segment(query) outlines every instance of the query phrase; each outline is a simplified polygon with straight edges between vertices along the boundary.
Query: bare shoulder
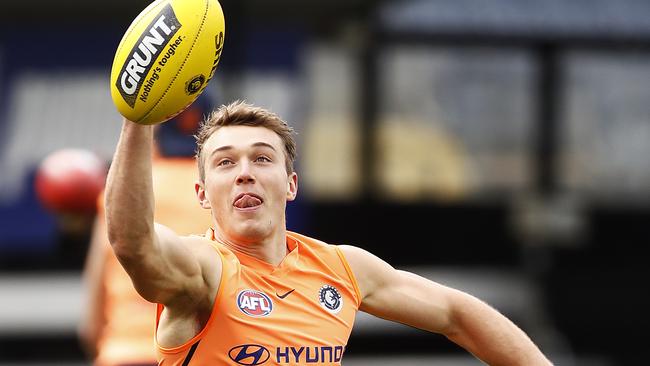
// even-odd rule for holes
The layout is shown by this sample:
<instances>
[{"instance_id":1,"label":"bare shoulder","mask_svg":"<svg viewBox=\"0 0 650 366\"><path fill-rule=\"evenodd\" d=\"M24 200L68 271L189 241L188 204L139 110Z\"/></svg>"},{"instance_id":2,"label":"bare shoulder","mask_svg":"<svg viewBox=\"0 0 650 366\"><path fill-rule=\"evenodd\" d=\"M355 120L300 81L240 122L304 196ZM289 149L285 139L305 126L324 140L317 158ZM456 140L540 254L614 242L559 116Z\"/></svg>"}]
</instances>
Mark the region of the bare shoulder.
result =
<instances>
[{"instance_id":1,"label":"bare shoulder","mask_svg":"<svg viewBox=\"0 0 650 366\"><path fill-rule=\"evenodd\" d=\"M349 245L336 245L344 255L347 261L352 265L352 261L356 263L364 260L366 256L370 255L370 253L358 247Z\"/></svg>"},{"instance_id":2,"label":"bare shoulder","mask_svg":"<svg viewBox=\"0 0 650 366\"><path fill-rule=\"evenodd\" d=\"M210 285L214 286L218 286L221 273L222 263L221 258L216 248L212 246L211 241L203 236L193 235L188 236L182 236L181 239L185 245L195 256L199 261L205 281Z\"/></svg>"},{"instance_id":3,"label":"bare shoulder","mask_svg":"<svg viewBox=\"0 0 650 366\"><path fill-rule=\"evenodd\" d=\"M185 269L185 273L181 277L180 284L170 290L174 294L168 297L166 301L162 301L172 318L209 314L220 285L222 264L219 254L211 245L209 240L198 236L176 236L179 249L178 252L185 252L183 256L167 255L168 268L174 272L183 271L184 261L183 257L191 258L192 269ZM168 276L173 279L180 277L172 273Z\"/></svg>"},{"instance_id":4,"label":"bare shoulder","mask_svg":"<svg viewBox=\"0 0 650 366\"><path fill-rule=\"evenodd\" d=\"M208 249L217 252L211 244L211 240L210 240L204 236L200 235L189 235L187 236L182 236L180 237L191 250L196 251L202 251Z\"/></svg>"},{"instance_id":5,"label":"bare shoulder","mask_svg":"<svg viewBox=\"0 0 650 366\"><path fill-rule=\"evenodd\" d=\"M393 269L390 265L370 252L356 246L344 245L339 245L338 247L341 251L352 268L361 272L368 270L386 270Z\"/></svg>"},{"instance_id":6,"label":"bare shoulder","mask_svg":"<svg viewBox=\"0 0 650 366\"><path fill-rule=\"evenodd\" d=\"M347 245L339 245L338 247L343 254L357 280L362 297L364 298L386 282L390 280L390 277L394 275L395 269L383 260L371 253L361 248Z\"/></svg>"}]
</instances>

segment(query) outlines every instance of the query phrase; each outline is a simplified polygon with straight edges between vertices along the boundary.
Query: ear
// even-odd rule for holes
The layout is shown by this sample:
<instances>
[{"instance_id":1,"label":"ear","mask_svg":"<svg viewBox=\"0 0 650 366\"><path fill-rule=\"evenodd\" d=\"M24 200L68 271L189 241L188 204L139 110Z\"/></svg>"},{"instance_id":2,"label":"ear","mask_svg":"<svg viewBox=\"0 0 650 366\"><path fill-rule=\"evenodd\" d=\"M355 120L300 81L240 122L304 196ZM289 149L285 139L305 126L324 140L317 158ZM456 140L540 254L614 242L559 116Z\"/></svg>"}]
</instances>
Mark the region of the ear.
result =
<instances>
[{"instance_id":1,"label":"ear","mask_svg":"<svg viewBox=\"0 0 650 366\"><path fill-rule=\"evenodd\" d=\"M296 198L298 189L298 178L297 174L294 172L289 175L288 174L287 185L287 201L292 201Z\"/></svg>"},{"instance_id":2,"label":"ear","mask_svg":"<svg viewBox=\"0 0 650 366\"><path fill-rule=\"evenodd\" d=\"M200 204L202 208L207 209L211 209L211 205L206 195L206 192L204 186L204 182L197 180L195 183L195 191Z\"/></svg>"}]
</instances>

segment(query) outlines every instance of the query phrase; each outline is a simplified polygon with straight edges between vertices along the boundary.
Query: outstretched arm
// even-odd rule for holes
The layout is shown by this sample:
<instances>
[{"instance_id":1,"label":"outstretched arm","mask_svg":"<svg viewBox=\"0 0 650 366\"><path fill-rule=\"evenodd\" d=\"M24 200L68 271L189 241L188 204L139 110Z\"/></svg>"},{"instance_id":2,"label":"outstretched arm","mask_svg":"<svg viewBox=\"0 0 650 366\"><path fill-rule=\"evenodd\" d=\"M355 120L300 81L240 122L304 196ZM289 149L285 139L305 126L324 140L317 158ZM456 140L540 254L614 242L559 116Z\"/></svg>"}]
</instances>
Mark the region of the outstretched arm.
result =
<instances>
[{"instance_id":1,"label":"outstretched arm","mask_svg":"<svg viewBox=\"0 0 650 366\"><path fill-rule=\"evenodd\" d=\"M491 365L550 365L550 362L524 332L499 312L478 299L468 294L436 283L411 273L397 270L377 257L359 248L347 246L340 246L357 279L362 298L361 310L385 319L391 320L436 333L441 333L483 361Z\"/></svg>"},{"instance_id":2,"label":"outstretched arm","mask_svg":"<svg viewBox=\"0 0 650 366\"><path fill-rule=\"evenodd\" d=\"M160 303L167 305L174 304L184 305L183 301L195 301L197 297L207 296L209 286L204 280L201 262L198 257L182 239L169 229L161 225L154 225L154 200L152 184L152 163L153 127L140 125L124 119L120 138L107 179L105 202L108 237L115 253L131 278L135 288L148 301Z\"/></svg>"}]
</instances>

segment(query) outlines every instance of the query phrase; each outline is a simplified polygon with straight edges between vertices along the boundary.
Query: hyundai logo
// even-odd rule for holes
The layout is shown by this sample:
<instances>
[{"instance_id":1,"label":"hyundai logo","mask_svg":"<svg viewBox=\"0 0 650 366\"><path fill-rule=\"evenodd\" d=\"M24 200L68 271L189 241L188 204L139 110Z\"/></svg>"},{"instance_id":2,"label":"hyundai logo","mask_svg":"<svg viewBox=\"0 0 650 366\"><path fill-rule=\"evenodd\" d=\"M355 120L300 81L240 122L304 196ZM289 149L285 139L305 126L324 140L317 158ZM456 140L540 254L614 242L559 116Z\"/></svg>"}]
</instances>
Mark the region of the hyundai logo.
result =
<instances>
[{"instance_id":1,"label":"hyundai logo","mask_svg":"<svg viewBox=\"0 0 650 366\"><path fill-rule=\"evenodd\" d=\"M232 360L241 365L245 365L249 366L260 365L266 362L270 357L270 353L267 348L263 346L255 344L246 344L232 347L229 352L229 356Z\"/></svg>"}]
</instances>

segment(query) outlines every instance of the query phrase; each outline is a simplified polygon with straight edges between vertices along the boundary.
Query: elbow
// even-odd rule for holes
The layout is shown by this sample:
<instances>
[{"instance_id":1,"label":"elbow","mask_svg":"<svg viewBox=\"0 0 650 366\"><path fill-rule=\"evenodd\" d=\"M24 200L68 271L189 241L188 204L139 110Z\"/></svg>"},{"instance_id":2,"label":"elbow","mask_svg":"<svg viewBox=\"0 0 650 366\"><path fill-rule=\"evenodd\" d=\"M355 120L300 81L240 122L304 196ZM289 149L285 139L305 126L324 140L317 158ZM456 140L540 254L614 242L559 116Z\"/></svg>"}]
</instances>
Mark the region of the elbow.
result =
<instances>
[{"instance_id":1,"label":"elbow","mask_svg":"<svg viewBox=\"0 0 650 366\"><path fill-rule=\"evenodd\" d=\"M467 333L463 327L462 327L460 322L450 319L444 328L441 329L440 334L441 334L451 341L457 344L462 344L466 343L469 337Z\"/></svg>"},{"instance_id":2,"label":"elbow","mask_svg":"<svg viewBox=\"0 0 650 366\"><path fill-rule=\"evenodd\" d=\"M460 344L465 344L471 341L471 327L467 324L480 314L479 309L483 309L485 305L479 300L468 294L453 289L448 299L446 315L446 321L440 333L455 343Z\"/></svg>"}]
</instances>

